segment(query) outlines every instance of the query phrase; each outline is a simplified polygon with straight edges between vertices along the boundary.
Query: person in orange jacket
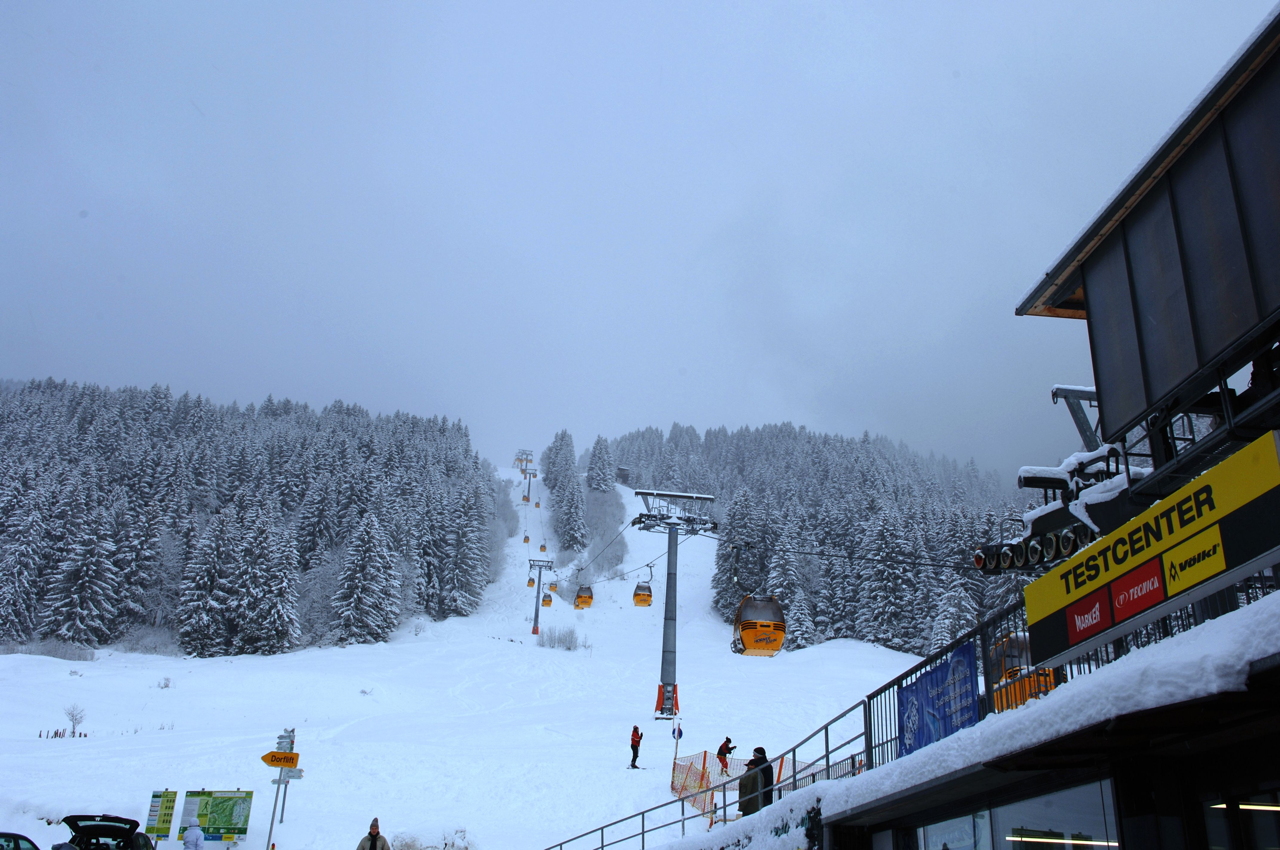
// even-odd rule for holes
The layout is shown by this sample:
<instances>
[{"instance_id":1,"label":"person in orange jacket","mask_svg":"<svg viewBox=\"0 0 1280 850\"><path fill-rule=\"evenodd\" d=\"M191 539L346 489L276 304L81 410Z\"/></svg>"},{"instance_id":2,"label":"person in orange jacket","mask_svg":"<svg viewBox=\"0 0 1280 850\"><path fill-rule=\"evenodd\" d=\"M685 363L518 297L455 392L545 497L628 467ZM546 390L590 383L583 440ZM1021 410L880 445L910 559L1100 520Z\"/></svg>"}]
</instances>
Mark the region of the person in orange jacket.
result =
<instances>
[{"instance_id":1,"label":"person in orange jacket","mask_svg":"<svg viewBox=\"0 0 1280 850\"><path fill-rule=\"evenodd\" d=\"M633 769L637 769L636 761L638 757L640 743L644 735L639 731L638 726L633 726L630 741L632 755L632 759L629 768Z\"/></svg>"},{"instance_id":2,"label":"person in orange jacket","mask_svg":"<svg viewBox=\"0 0 1280 850\"><path fill-rule=\"evenodd\" d=\"M721 775L728 775L728 767L727 758L737 747L731 743L731 738L727 736L725 740L720 746L716 754L721 766Z\"/></svg>"}]
</instances>

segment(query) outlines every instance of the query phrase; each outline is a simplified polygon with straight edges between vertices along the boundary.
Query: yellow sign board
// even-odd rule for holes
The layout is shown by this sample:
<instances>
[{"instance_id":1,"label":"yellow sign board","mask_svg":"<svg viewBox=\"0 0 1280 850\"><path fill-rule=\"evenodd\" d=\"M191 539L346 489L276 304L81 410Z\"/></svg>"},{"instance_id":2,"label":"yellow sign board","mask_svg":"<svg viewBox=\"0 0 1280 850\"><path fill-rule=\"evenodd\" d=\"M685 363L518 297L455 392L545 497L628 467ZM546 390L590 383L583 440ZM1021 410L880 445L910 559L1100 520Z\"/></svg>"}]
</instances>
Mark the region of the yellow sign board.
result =
<instances>
[{"instance_id":1,"label":"yellow sign board","mask_svg":"<svg viewBox=\"0 0 1280 850\"><path fill-rule=\"evenodd\" d=\"M1226 571L1245 564L1280 545L1280 524L1273 518L1280 515L1280 432L1269 432L1045 574L1024 589L1032 656L1037 664L1094 638L1130 618L1164 605L1174 597Z\"/></svg>"},{"instance_id":2,"label":"yellow sign board","mask_svg":"<svg viewBox=\"0 0 1280 850\"><path fill-rule=\"evenodd\" d=\"M280 768L297 768L300 754L291 752L272 751L260 757L264 763L271 767Z\"/></svg>"},{"instance_id":3,"label":"yellow sign board","mask_svg":"<svg viewBox=\"0 0 1280 850\"><path fill-rule=\"evenodd\" d=\"M1216 524L1163 555L1166 584L1170 596L1187 589L1226 569L1220 529Z\"/></svg>"}]
</instances>

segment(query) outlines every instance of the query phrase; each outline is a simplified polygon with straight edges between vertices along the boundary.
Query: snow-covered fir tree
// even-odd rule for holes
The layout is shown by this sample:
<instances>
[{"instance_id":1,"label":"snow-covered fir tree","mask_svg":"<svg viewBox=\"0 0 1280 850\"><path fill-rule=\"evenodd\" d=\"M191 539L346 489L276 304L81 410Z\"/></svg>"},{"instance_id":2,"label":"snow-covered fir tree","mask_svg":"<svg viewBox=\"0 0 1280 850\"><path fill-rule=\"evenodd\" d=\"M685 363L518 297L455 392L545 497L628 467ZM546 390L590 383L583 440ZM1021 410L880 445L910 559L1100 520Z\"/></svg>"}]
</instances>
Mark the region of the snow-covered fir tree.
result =
<instances>
[{"instance_id":1,"label":"snow-covered fir tree","mask_svg":"<svg viewBox=\"0 0 1280 850\"><path fill-rule=\"evenodd\" d=\"M212 518L197 542L183 572L179 606L175 617L178 627L178 639L185 652L201 657L211 657L224 654L232 649L227 627L227 605L232 595L228 582L235 562L227 530L228 515L217 515Z\"/></svg>"},{"instance_id":2,"label":"snow-covered fir tree","mask_svg":"<svg viewBox=\"0 0 1280 850\"><path fill-rule=\"evenodd\" d=\"M456 538L451 550L450 567L441 586L440 606L446 615L467 616L478 608L483 597L483 589L488 580L487 574L489 558L487 536L484 532L488 522L487 506L484 493L477 487L461 495L457 502Z\"/></svg>"},{"instance_id":3,"label":"snow-covered fir tree","mask_svg":"<svg viewBox=\"0 0 1280 850\"><path fill-rule=\"evenodd\" d=\"M769 569L766 581L766 594L777 597L783 609L786 625L786 648L794 649L812 646L816 641L814 615L807 586L814 578L802 574L801 562L804 543L796 519L790 518L783 521L776 545L769 558Z\"/></svg>"},{"instance_id":4,"label":"snow-covered fir tree","mask_svg":"<svg viewBox=\"0 0 1280 850\"><path fill-rule=\"evenodd\" d=\"M111 538L109 521L100 509L79 525L79 530L59 568L50 596L48 612L43 625L43 633L69 643L92 647L108 643L113 636L112 626L115 621L119 597L118 573L114 561L115 545Z\"/></svg>"},{"instance_id":5,"label":"snow-covered fir tree","mask_svg":"<svg viewBox=\"0 0 1280 850\"><path fill-rule=\"evenodd\" d=\"M11 535L0 549L0 642L24 643L35 637L39 624L37 617L38 582L44 554L46 530L37 504L15 516Z\"/></svg>"},{"instance_id":6,"label":"snow-covered fir tree","mask_svg":"<svg viewBox=\"0 0 1280 850\"><path fill-rule=\"evenodd\" d=\"M576 473L571 471L561 479L560 484L554 492L552 502L553 528L562 548L577 551L581 551L587 548L590 538L590 532L585 523L582 485Z\"/></svg>"},{"instance_id":7,"label":"snow-covered fir tree","mask_svg":"<svg viewBox=\"0 0 1280 850\"><path fill-rule=\"evenodd\" d=\"M587 489L594 491L609 492L615 488L616 470L608 441L602 436L598 436L591 450L588 466L586 481Z\"/></svg>"},{"instance_id":8,"label":"snow-covered fir tree","mask_svg":"<svg viewBox=\"0 0 1280 850\"><path fill-rule=\"evenodd\" d=\"M349 547L340 580L340 588L332 603L340 623L340 640L349 643L372 643L388 640L398 621L399 580L390 547L376 516L370 512L364 517Z\"/></svg>"}]
</instances>

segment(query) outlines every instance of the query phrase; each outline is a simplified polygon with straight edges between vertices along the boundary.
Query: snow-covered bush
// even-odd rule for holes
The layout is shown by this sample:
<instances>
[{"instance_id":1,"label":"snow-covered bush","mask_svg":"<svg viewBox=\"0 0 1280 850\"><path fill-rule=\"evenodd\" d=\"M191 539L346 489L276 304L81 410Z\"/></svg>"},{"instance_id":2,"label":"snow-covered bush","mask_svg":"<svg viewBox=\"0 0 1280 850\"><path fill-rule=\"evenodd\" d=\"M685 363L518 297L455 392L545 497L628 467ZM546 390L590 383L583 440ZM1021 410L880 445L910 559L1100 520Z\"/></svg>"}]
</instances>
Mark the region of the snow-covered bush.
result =
<instances>
[{"instance_id":1,"label":"snow-covered bush","mask_svg":"<svg viewBox=\"0 0 1280 850\"><path fill-rule=\"evenodd\" d=\"M573 651L586 646L585 642L580 640L574 627L563 627L549 626L541 629L538 638L538 646L564 649L568 651Z\"/></svg>"}]
</instances>

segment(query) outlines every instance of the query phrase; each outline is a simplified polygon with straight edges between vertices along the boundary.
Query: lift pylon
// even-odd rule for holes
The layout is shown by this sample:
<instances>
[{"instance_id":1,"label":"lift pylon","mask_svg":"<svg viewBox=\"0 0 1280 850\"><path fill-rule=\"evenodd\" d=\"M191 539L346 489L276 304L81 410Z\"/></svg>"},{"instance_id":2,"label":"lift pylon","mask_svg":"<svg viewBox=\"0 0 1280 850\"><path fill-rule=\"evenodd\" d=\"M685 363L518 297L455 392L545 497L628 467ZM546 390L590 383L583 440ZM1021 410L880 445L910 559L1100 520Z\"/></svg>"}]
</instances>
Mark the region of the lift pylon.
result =
<instances>
[{"instance_id":1,"label":"lift pylon","mask_svg":"<svg viewBox=\"0 0 1280 850\"><path fill-rule=\"evenodd\" d=\"M537 574L534 615L532 631L533 635L539 635L539 622L540 608L543 604L542 573L544 569L551 569L554 565L554 561L535 559L529 559L530 571L536 568Z\"/></svg>"},{"instance_id":2,"label":"lift pylon","mask_svg":"<svg viewBox=\"0 0 1280 850\"><path fill-rule=\"evenodd\" d=\"M645 503L645 510L631 522L642 530L667 533L668 542L661 675L655 707L655 719L675 719L679 713L678 690L676 680L676 634L678 537L682 535L695 535L702 531L714 531L718 525L710 519L709 509L715 498L708 495L645 490L635 490Z\"/></svg>"}]
</instances>

